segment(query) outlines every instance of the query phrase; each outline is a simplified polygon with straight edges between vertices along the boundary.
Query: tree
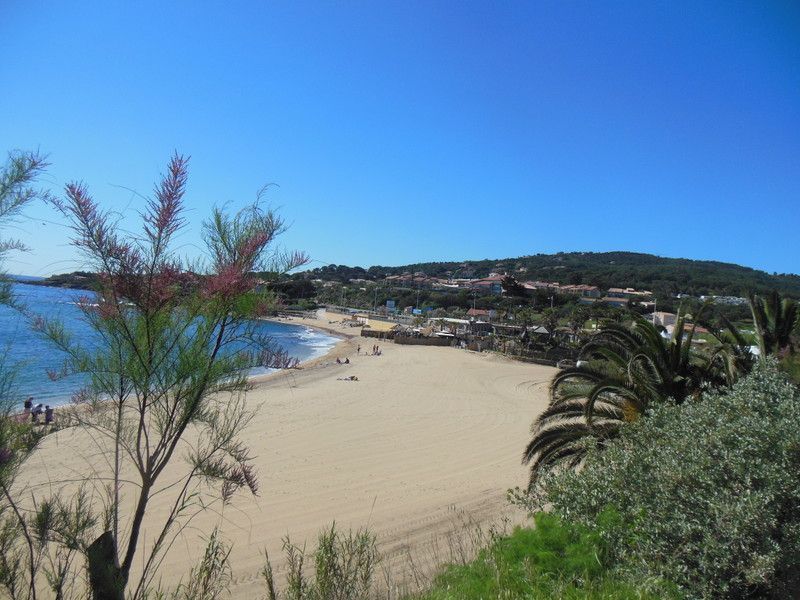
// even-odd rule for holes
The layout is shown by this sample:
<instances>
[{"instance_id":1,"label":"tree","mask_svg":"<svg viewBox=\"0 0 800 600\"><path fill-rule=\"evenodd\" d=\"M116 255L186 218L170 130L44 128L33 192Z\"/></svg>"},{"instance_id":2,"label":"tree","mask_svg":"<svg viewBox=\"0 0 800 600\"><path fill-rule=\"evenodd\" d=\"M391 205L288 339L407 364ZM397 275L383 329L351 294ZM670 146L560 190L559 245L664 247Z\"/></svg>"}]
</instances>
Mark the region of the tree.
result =
<instances>
[{"instance_id":1,"label":"tree","mask_svg":"<svg viewBox=\"0 0 800 600\"><path fill-rule=\"evenodd\" d=\"M57 497L41 502L26 511L20 506L19 497L13 491L21 467L34 452L49 429L34 427L24 413L19 416L14 383L14 366L5 363L5 352L0 361L0 585L12 600L37 600L37 581L46 580L47 589L60 599L67 598L67 588L72 585L71 569L87 531L95 524L86 510L86 497L80 490L69 503ZM48 197L46 193L32 186L48 165L43 155L31 152L11 152L5 166L0 169L0 223L6 225L20 215L23 209L35 200ZM0 273L0 302L22 308L12 296L10 281ZM26 249L18 240L1 240L0 245L0 265L9 251ZM51 552L53 544L58 548Z\"/></svg>"},{"instance_id":2,"label":"tree","mask_svg":"<svg viewBox=\"0 0 800 600\"><path fill-rule=\"evenodd\" d=\"M637 314L630 325L609 322L582 348L577 366L562 371L551 381L549 406L532 425L532 438L523 454L523 463L531 465L531 488L541 472L559 465L574 466L580 463L587 449L586 438L593 438L602 443L616 435L623 423L639 419L650 405L664 402L669 398L679 403L690 397L696 397L705 385L720 386L728 384L738 373L730 375L720 367L720 361L715 357L695 351L692 346L696 325L686 329L685 317L680 311L672 334L667 340L662 335L663 330Z\"/></svg>"},{"instance_id":3,"label":"tree","mask_svg":"<svg viewBox=\"0 0 800 600\"><path fill-rule=\"evenodd\" d=\"M274 240L285 228L278 215L255 204L232 216L215 209L204 227L207 256L206 265L192 265L173 250L175 235L185 226L183 200L188 176L187 159L176 154L143 209L141 235L119 234L110 213L103 212L82 184L68 183L64 197L53 202L74 229L74 243L100 277L96 298L84 298L79 305L99 341L98 347L81 347L60 324L36 317L34 326L67 355L66 371L88 373L89 383L77 399L89 405L90 410L75 411L75 425L89 429L112 458L103 497L103 528L86 550L90 582L95 598L144 598L153 581L162 555L193 513L201 509L200 495L214 488L216 498L227 503L238 489L257 494L258 482L247 449L237 436L253 416L242 399L247 387L246 369L258 365L284 368L296 363L259 334L254 320L271 300L268 292L257 291L253 271L287 271L308 261L303 253L276 254L270 250ZM146 549L140 542L140 532L151 497L168 493L175 500L156 537ZM164 470L182 453L188 460L180 479L164 481ZM121 496L134 497L132 514L121 515ZM141 571L135 579L130 576L138 552Z\"/></svg>"},{"instance_id":4,"label":"tree","mask_svg":"<svg viewBox=\"0 0 800 600\"><path fill-rule=\"evenodd\" d=\"M38 198L42 198L46 196L44 192L33 187L33 183L44 171L48 165L46 157L37 152L23 152L18 151L9 153L6 164L0 169L0 223L7 225L20 215L25 207ZM2 266L8 253L14 250L24 250L25 246L21 241L14 239L0 240L0 266ZM10 290L10 284L0 271L0 301L7 302L11 299Z\"/></svg>"},{"instance_id":5,"label":"tree","mask_svg":"<svg viewBox=\"0 0 800 600\"><path fill-rule=\"evenodd\" d=\"M760 354L763 360L782 351L794 352L794 346L792 338L798 319L798 309L796 300L788 298L782 298L777 291L764 296L749 294L749 303L755 328Z\"/></svg>"},{"instance_id":6,"label":"tree","mask_svg":"<svg viewBox=\"0 0 800 600\"><path fill-rule=\"evenodd\" d=\"M527 297L527 290L512 276L505 276L501 282L503 291L509 296L514 297Z\"/></svg>"},{"instance_id":7,"label":"tree","mask_svg":"<svg viewBox=\"0 0 800 600\"><path fill-rule=\"evenodd\" d=\"M569 323L570 329L574 337L578 338L582 332L585 323L589 316L589 311L587 307L578 304L572 308L569 314Z\"/></svg>"}]
</instances>

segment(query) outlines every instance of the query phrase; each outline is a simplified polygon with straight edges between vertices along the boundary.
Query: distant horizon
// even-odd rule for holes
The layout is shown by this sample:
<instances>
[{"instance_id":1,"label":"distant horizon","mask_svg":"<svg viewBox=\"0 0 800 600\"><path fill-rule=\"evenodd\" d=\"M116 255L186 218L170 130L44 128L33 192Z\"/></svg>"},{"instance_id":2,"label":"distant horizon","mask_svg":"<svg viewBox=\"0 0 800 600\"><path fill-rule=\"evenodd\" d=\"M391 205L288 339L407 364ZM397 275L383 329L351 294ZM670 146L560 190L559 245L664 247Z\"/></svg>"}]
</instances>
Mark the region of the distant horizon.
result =
<instances>
[{"instance_id":1,"label":"distant horizon","mask_svg":"<svg viewBox=\"0 0 800 600\"><path fill-rule=\"evenodd\" d=\"M800 277L800 273L788 272L770 272L759 268L732 262L700 258L692 258L684 256L669 256L632 250L618 250L598 251L584 250L576 251L542 252L513 256L494 258L471 258L451 260L426 260L394 264L375 264L367 265L363 263L326 263L299 269L293 273L299 273L330 265L343 266L354 268L358 267L366 269L374 267L380 267L395 268L419 264L462 263L472 262L513 260L536 256L555 256L561 254L607 254L618 253L642 255L671 260L686 260L696 262L713 263L725 265L731 265L756 271L772 276ZM86 269L74 269L70 271L54 272L46 276L15 273L7 275L12 278L19 277L41 280L53 276L64 275L79 271L86 271Z\"/></svg>"}]
</instances>

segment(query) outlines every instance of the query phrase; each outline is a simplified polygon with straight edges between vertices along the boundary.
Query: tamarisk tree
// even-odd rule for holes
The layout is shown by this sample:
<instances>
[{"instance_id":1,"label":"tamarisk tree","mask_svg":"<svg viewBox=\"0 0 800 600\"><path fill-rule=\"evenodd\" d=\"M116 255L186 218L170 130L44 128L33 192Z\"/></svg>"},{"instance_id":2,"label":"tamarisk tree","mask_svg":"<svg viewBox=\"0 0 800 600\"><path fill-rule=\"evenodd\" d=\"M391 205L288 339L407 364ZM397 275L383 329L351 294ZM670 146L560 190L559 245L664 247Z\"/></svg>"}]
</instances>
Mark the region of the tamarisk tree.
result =
<instances>
[{"instance_id":1,"label":"tamarisk tree","mask_svg":"<svg viewBox=\"0 0 800 600\"><path fill-rule=\"evenodd\" d=\"M297 363L260 334L255 318L270 304L272 296L257 287L253 272L291 270L307 262L305 254L274 251L275 238L286 229L278 215L255 204L233 215L215 209L203 229L207 252L205 263L190 264L174 250L176 236L185 225L183 200L187 181L187 159L176 154L142 210L141 234L120 233L111 212L104 212L81 183L67 184L64 197L54 202L74 230L73 241L99 275L97 296L80 301L80 309L96 335L91 347L80 346L59 323L38 319L35 326L68 356L63 373L87 372L90 384L75 399L87 405L73 412L76 426L90 429L95 443L104 443L111 467L102 492L102 528L87 549L90 586L95 599L146 598L165 552L195 514L208 505L207 495L210 491L218 501L227 502L239 490L257 494L258 484L249 453L238 436L254 414L244 405L247 369L257 366L285 368ZM148 521L147 545L140 537L148 506L154 495L169 495L171 508L152 536L153 521ZM182 459L187 460L179 480L163 475L167 466Z\"/></svg>"},{"instance_id":2,"label":"tamarisk tree","mask_svg":"<svg viewBox=\"0 0 800 600\"><path fill-rule=\"evenodd\" d=\"M36 450L40 442L51 429L34 427L26 416L17 414L19 407L15 383L16 365L7 363L8 353L4 347L0 353L0 588L6 597L16 600L37 600L37 581L42 581L57 599L69 598L65 589L74 585L73 566L81 546L86 544L85 533L95 524L86 509L87 495L81 490L69 501L63 501L58 497L37 502L32 508L22 508L16 484L23 466ZM33 187L48 165L45 156L36 152L10 152L6 164L0 168L0 225L6 226L14 222L33 201L48 198L47 192ZM0 303L22 309L22 305L13 297L10 280L0 271ZM22 241L3 237L0 241L0 268L9 252L26 250Z\"/></svg>"}]
</instances>

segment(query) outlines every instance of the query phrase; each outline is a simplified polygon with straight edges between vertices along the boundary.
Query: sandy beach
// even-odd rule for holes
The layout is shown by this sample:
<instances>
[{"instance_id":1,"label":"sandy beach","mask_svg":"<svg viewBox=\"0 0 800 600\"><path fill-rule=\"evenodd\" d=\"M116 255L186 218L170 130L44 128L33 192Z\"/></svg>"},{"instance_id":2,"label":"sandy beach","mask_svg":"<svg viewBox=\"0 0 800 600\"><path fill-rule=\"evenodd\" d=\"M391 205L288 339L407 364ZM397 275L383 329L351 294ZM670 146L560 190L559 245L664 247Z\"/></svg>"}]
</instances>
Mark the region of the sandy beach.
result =
<instances>
[{"instance_id":1,"label":"sandy beach","mask_svg":"<svg viewBox=\"0 0 800 600\"><path fill-rule=\"evenodd\" d=\"M345 337L329 354L298 369L263 377L246 396L249 406L259 406L258 413L243 435L255 459L261 485L259 497L238 495L228 507L215 506L195 517L167 554L161 570L164 585L174 585L202 555L202 539L216 524L233 548L230 556L234 571L233 598L259 599L264 592L260 574L265 548L281 571L281 538L288 533L294 542L313 548L318 531L335 521L340 528L368 526L378 536L379 546L389 561L402 561L410 554L421 562L428 560L432 542L468 519L487 525L507 517L517 522L524 517L506 502L506 489L526 483L527 469L519 463L532 420L547 404L547 386L555 369L452 348L405 346L356 336L359 330L330 324L341 317L333 314L318 320L291 320L295 323L322 327ZM33 485L67 493L75 476L108 473L108 457L100 443L85 432L66 430L47 438L28 466L25 479ZM149 505L142 544L150 544L172 499L161 493ZM179 460L164 477L173 480L186 468ZM364 356L364 350L378 342L383 356ZM351 359L348 365L336 365L335 357ZM359 381L340 380L355 375Z\"/></svg>"}]
</instances>

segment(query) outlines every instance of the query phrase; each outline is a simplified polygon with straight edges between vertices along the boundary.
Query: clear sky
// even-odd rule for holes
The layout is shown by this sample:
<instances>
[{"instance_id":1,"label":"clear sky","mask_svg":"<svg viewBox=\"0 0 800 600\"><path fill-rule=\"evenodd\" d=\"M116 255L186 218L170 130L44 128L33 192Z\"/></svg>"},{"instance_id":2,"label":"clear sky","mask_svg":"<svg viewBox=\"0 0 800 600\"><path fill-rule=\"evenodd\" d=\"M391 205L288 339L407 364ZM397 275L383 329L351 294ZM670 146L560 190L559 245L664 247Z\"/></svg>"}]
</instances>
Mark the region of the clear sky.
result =
<instances>
[{"instance_id":1,"label":"clear sky","mask_svg":"<svg viewBox=\"0 0 800 600\"><path fill-rule=\"evenodd\" d=\"M188 196L192 226L181 238L187 253L200 252L199 224L215 203L237 208L251 201L262 184L277 183L268 196L292 225L282 241L286 247L305 249L320 264L398 265L417 261L498 258L545 252L627 250L733 262L777 272L800 272L800 2L667 1L385 2L149 2L0 0L0 151L41 148L53 163L44 184L57 190L73 178L85 181L96 197L130 217L142 203L127 188L147 194L174 149L192 156ZM45 275L81 267L68 243L69 234L51 210L37 205L15 229L33 250L7 265L11 272Z\"/></svg>"}]
</instances>

